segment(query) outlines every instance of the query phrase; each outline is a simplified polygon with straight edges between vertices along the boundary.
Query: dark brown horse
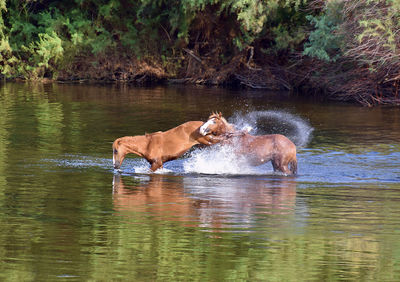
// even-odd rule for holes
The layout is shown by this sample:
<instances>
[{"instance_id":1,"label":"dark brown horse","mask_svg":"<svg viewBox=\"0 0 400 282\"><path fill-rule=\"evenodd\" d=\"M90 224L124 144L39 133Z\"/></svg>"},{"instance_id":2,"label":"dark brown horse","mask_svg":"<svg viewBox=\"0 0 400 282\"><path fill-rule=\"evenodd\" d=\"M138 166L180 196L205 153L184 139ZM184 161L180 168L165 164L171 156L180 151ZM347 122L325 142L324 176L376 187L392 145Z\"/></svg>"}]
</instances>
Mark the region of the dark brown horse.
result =
<instances>
[{"instance_id":1,"label":"dark brown horse","mask_svg":"<svg viewBox=\"0 0 400 282\"><path fill-rule=\"evenodd\" d=\"M190 121L164 132L159 131L154 133L137 136L127 136L116 139L113 144L113 165L115 169L119 169L127 153L132 153L144 158L150 163L152 172L163 166L163 163L179 158L181 156L193 146L198 144L209 145L219 142L219 139L207 134L200 134L199 129L204 122L200 121Z\"/></svg>"},{"instance_id":2,"label":"dark brown horse","mask_svg":"<svg viewBox=\"0 0 400 282\"><path fill-rule=\"evenodd\" d=\"M205 136L215 135L214 140L223 141L223 144L229 144L237 147L237 153L244 156L254 165L260 165L266 162L271 161L274 171L279 171L289 175L290 174L297 174L297 167L296 148L295 144L286 137L279 134L254 136L245 131L236 131L233 125L228 123L223 117L221 113L217 114L212 114L209 118L207 122L200 127L200 133Z\"/></svg>"}]
</instances>

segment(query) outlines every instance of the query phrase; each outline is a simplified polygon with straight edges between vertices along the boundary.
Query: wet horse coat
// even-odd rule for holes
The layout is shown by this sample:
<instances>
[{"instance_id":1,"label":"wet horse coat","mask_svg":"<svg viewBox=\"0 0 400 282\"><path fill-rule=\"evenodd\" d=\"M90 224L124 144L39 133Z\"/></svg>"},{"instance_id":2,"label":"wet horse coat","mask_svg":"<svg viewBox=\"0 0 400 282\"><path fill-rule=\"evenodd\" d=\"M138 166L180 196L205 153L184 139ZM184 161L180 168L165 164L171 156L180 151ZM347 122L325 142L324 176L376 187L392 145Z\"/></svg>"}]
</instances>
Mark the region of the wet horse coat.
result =
<instances>
[{"instance_id":1,"label":"wet horse coat","mask_svg":"<svg viewBox=\"0 0 400 282\"><path fill-rule=\"evenodd\" d=\"M199 144L210 145L218 142L218 139L213 138L213 136L200 134L199 129L204 122L200 121L190 121L164 132L159 131L154 133L137 136L127 136L116 139L113 144L113 165L115 169L119 169L127 153L132 153L144 158L150 163L152 172L163 166L163 163L179 158L181 156L193 146Z\"/></svg>"},{"instance_id":2,"label":"wet horse coat","mask_svg":"<svg viewBox=\"0 0 400 282\"><path fill-rule=\"evenodd\" d=\"M271 161L274 171L279 171L288 174L297 174L297 167L296 148L295 144L286 137L279 134L254 136L242 131L236 131L233 126L230 124L223 118L221 113L211 115L208 120L200 129L201 134L205 135L210 134L216 135L215 140L224 141L221 143L231 145L235 147L238 154L246 156L246 157L252 165L260 165L266 162Z\"/></svg>"}]
</instances>

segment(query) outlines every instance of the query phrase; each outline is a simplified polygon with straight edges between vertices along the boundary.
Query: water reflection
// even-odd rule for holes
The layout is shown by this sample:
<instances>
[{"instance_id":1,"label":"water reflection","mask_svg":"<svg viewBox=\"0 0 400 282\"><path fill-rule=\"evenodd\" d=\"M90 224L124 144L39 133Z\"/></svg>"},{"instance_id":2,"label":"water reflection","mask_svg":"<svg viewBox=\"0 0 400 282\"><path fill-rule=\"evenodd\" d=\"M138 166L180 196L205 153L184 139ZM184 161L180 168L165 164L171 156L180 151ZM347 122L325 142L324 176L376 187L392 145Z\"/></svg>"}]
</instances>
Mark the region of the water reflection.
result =
<instances>
[{"instance_id":1,"label":"water reflection","mask_svg":"<svg viewBox=\"0 0 400 282\"><path fill-rule=\"evenodd\" d=\"M136 177L128 176L124 177L127 184L124 184L123 177L119 174L115 174L113 180L113 202L115 210L122 213L127 211L142 212L159 219L164 220L172 220L185 221L190 220L194 213L196 202L184 196L183 185L182 187L181 178L164 176L155 174Z\"/></svg>"},{"instance_id":2,"label":"water reflection","mask_svg":"<svg viewBox=\"0 0 400 282\"><path fill-rule=\"evenodd\" d=\"M253 177L224 177L159 175L155 174L134 176L123 176L116 173L113 180L113 201L115 210L128 217L139 212L146 216L150 216L157 220L166 220L184 222L186 226L197 226L209 230L235 229L240 230L253 231L259 228L265 228L271 225L285 225L293 215L296 202L296 180L285 178L269 179Z\"/></svg>"},{"instance_id":3,"label":"water reflection","mask_svg":"<svg viewBox=\"0 0 400 282\"><path fill-rule=\"evenodd\" d=\"M400 142L400 108L380 108L368 109L342 104L319 104L274 96L263 92L235 91L207 88L176 88L172 87L138 88L127 86L109 86L5 83L0 85L0 238L0 281L40 281L64 279L96 281L131 280L205 281L250 280L295 281L400 281ZM168 163L163 175L137 173L148 171L148 165L133 157L125 162L126 174L114 176L114 194L111 190L112 171L111 144L116 137L169 129L188 120L202 120L213 110L221 111L228 119L238 112L244 115L257 111L265 117L271 113L285 111L308 121L314 130L311 141L298 151L299 175L294 178L265 175L265 171L244 175L242 166L232 175L220 174L206 175L197 170L185 171L185 165L194 155ZM298 131L278 115L274 122L279 134L285 128L298 137ZM262 130L271 129L271 119L260 118L256 121ZM212 158L203 163L210 165Z\"/></svg>"}]
</instances>

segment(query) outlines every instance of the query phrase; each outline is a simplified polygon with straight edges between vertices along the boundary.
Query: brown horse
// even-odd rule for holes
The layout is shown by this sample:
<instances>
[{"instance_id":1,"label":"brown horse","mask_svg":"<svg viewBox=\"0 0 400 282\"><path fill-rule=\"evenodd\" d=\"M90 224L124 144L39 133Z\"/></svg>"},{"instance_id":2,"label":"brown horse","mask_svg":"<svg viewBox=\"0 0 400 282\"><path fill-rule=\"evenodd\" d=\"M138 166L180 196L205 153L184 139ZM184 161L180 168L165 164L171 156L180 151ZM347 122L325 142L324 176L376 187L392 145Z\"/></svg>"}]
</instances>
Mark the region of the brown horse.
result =
<instances>
[{"instance_id":1,"label":"brown horse","mask_svg":"<svg viewBox=\"0 0 400 282\"><path fill-rule=\"evenodd\" d=\"M163 166L163 163L179 158L181 156L193 146L198 144L209 145L219 142L219 139L207 134L200 134L199 129L204 122L200 121L190 121L164 132L159 131L154 133L137 136L127 136L116 139L112 145L113 151L113 164L115 169L119 169L127 153L132 153L144 158L151 164L151 170L154 171Z\"/></svg>"},{"instance_id":2,"label":"brown horse","mask_svg":"<svg viewBox=\"0 0 400 282\"><path fill-rule=\"evenodd\" d=\"M289 175L290 174L297 174L297 167L296 148L295 144L286 137L279 134L254 136L245 131L236 131L233 125L230 124L223 118L221 113L217 114L212 114L209 118L207 122L200 127L200 133L204 135L204 136L215 135L214 139L232 145L238 145L238 154L246 156L252 165L260 165L266 162L271 161L274 171L279 171Z\"/></svg>"}]
</instances>

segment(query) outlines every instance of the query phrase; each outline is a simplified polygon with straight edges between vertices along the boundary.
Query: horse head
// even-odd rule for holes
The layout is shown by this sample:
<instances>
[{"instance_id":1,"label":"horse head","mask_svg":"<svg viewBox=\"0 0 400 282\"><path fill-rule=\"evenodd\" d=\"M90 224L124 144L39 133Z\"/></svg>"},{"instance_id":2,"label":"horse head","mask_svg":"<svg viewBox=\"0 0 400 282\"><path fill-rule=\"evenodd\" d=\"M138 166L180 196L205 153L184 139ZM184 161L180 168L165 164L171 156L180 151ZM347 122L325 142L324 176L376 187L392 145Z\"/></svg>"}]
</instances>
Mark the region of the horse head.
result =
<instances>
[{"instance_id":1,"label":"horse head","mask_svg":"<svg viewBox=\"0 0 400 282\"><path fill-rule=\"evenodd\" d=\"M200 128L200 133L204 136L211 134L217 136L223 135L225 134L234 132L235 130L233 125L228 123L226 119L223 117L221 112L217 113L212 113L209 117L207 121Z\"/></svg>"},{"instance_id":2,"label":"horse head","mask_svg":"<svg viewBox=\"0 0 400 282\"><path fill-rule=\"evenodd\" d=\"M121 166L126 154L127 154L127 148L124 146L122 141L121 138L119 138L115 140L112 146L113 150L113 163L114 169L119 169Z\"/></svg>"}]
</instances>

